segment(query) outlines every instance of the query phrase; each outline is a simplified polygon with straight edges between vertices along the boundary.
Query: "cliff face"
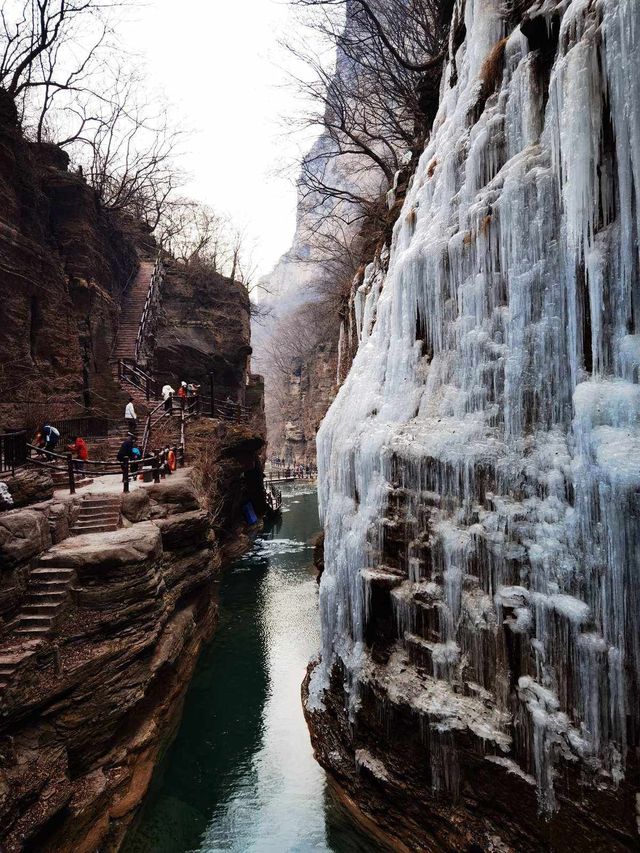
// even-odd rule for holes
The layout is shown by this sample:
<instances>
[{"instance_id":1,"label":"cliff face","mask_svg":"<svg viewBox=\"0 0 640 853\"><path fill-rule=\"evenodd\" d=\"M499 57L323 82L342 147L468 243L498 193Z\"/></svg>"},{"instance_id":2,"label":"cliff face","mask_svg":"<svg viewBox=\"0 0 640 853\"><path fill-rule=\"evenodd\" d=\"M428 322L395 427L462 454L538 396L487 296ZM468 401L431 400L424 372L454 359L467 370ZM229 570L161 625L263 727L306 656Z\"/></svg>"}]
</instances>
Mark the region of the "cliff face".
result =
<instances>
[{"instance_id":1,"label":"cliff face","mask_svg":"<svg viewBox=\"0 0 640 853\"><path fill-rule=\"evenodd\" d=\"M296 358L291 366L291 371L280 395L273 400L269 400L269 425L274 427L271 451L289 463L315 460L315 436L328 407L336 392L338 341L334 339L318 343L303 357Z\"/></svg>"},{"instance_id":2,"label":"cliff face","mask_svg":"<svg viewBox=\"0 0 640 853\"><path fill-rule=\"evenodd\" d=\"M246 289L241 285L203 267L190 268L170 263L160 297L159 313L152 360L152 372L161 382L194 381L201 383L203 394L210 395L210 379L212 376L215 397L244 403L245 383L251 352L250 304Z\"/></svg>"},{"instance_id":3,"label":"cliff face","mask_svg":"<svg viewBox=\"0 0 640 853\"><path fill-rule=\"evenodd\" d=\"M122 511L127 527L112 533L64 538L40 559L40 567L73 569L70 600L58 620L54 637L21 665L19 674L3 691L0 730L0 832L5 850L95 850L101 846L115 847L149 783L156 758L177 724L186 687L203 641L211 635L217 617L213 585L223 554L212 535L208 517L189 477L181 474L157 486L137 490L124 498ZM12 559L12 568L26 574L30 559L50 544L49 529L55 517L59 536L77 508L79 499L68 499L2 515L3 557ZM39 535L27 537L30 547L17 550L18 537L37 519Z\"/></svg>"},{"instance_id":4,"label":"cliff face","mask_svg":"<svg viewBox=\"0 0 640 853\"><path fill-rule=\"evenodd\" d=\"M72 400L95 405L114 394L108 361L117 327L119 297L138 265L134 243L115 219L100 208L95 195L80 176L67 171L68 159L64 153L52 146L33 146L23 138L17 125L13 104L0 92L0 370L3 400L0 404L0 424L5 427L22 426L31 411L36 421L50 406L37 406L54 398L66 400L68 410Z\"/></svg>"},{"instance_id":5,"label":"cliff face","mask_svg":"<svg viewBox=\"0 0 640 853\"><path fill-rule=\"evenodd\" d=\"M406 848L428 850L629 850L637 847L640 637L638 588L640 456L638 189L640 11L633 1L543 0L504 6L482 0L460 0L456 5L438 115L395 229L390 256L369 267L357 294L354 331L360 341L353 365L318 434L321 503L325 526L325 566L320 589L323 646L304 689L307 714L318 758L365 814Z\"/></svg>"}]
</instances>

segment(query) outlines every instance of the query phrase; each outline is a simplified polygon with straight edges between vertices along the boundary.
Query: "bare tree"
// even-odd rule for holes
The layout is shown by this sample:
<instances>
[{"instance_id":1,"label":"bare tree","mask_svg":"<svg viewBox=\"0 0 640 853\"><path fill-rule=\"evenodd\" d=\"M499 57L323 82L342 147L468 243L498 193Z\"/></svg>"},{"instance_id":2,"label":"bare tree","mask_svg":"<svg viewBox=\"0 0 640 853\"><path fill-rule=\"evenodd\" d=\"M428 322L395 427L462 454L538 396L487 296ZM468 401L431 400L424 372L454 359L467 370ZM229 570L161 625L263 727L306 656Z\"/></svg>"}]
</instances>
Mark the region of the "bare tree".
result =
<instances>
[{"instance_id":1,"label":"bare tree","mask_svg":"<svg viewBox=\"0 0 640 853\"><path fill-rule=\"evenodd\" d=\"M311 106L302 119L303 127L319 127L322 133L322 144L316 146L302 164L300 181L303 203L309 211L316 211L316 221L339 218L350 225L384 211L377 203L381 194L388 189L406 151L418 155L433 118L451 11L451 0L296 0L296 4L310 13L308 24L324 43L333 45L337 59L335 65L327 61L324 50L310 51L308 39L298 43L289 42L286 46L307 70L294 80L299 92Z\"/></svg>"},{"instance_id":2,"label":"bare tree","mask_svg":"<svg viewBox=\"0 0 640 853\"><path fill-rule=\"evenodd\" d=\"M64 95L68 96L67 103L85 91L96 91L96 79L107 51L113 52L116 46L109 38L111 33L110 14L113 9L126 4L129 0L5 0L0 11L0 85L17 103L22 119L29 121L38 140L42 140L47 130L47 119L56 102Z\"/></svg>"},{"instance_id":3,"label":"bare tree","mask_svg":"<svg viewBox=\"0 0 640 853\"><path fill-rule=\"evenodd\" d=\"M105 91L99 95L90 95L83 101L78 101L67 112L68 137L58 140L58 144L68 149L74 161L81 166L88 181L95 189L104 207L115 212L128 214L144 222L152 231L157 227L172 194L183 179L177 164L185 132L174 128L169 122L167 109L160 101L151 106L141 102L141 92L145 91L144 82L136 72L118 67L109 71L113 76L109 85L104 81ZM71 128L70 115L76 120Z\"/></svg>"}]
</instances>

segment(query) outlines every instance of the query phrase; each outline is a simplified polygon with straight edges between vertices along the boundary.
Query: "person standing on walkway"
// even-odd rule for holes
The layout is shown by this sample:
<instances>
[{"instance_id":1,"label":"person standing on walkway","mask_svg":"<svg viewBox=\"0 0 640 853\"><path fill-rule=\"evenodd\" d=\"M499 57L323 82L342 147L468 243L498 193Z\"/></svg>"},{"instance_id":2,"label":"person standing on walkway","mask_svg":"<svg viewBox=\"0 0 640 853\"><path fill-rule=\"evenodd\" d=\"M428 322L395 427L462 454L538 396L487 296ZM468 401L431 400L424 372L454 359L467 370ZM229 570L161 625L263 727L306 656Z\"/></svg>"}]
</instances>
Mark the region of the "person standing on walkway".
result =
<instances>
[{"instance_id":1,"label":"person standing on walkway","mask_svg":"<svg viewBox=\"0 0 640 853\"><path fill-rule=\"evenodd\" d=\"M180 400L181 409L183 410L185 409L187 394L187 382L182 381L179 389L177 395Z\"/></svg>"},{"instance_id":2,"label":"person standing on walkway","mask_svg":"<svg viewBox=\"0 0 640 853\"><path fill-rule=\"evenodd\" d=\"M76 459L74 463L74 467L78 473L82 473L84 470L84 464L88 459L88 449L84 440L79 436L72 436L72 443L68 445L68 450L76 453Z\"/></svg>"},{"instance_id":3,"label":"person standing on walkway","mask_svg":"<svg viewBox=\"0 0 640 853\"><path fill-rule=\"evenodd\" d=\"M175 392L171 385L167 383L163 387L161 392L164 403L164 408L166 412L171 413L172 411L172 399Z\"/></svg>"},{"instance_id":4,"label":"person standing on walkway","mask_svg":"<svg viewBox=\"0 0 640 853\"><path fill-rule=\"evenodd\" d=\"M134 408L133 402L133 398L129 397L125 410L125 419L127 423L128 430L134 437L137 433L137 415Z\"/></svg>"},{"instance_id":5,"label":"person standing on walkway","mask_svg":"<svg viewBox=\"0 0 640 853\"><path fill-rule=\"evenodd\" d=\"M51 452L55 449L60 439L60 433L58 429L48 424L44 424L40 432L44 441L44 450Z\"/></svg>"}]
</instances>

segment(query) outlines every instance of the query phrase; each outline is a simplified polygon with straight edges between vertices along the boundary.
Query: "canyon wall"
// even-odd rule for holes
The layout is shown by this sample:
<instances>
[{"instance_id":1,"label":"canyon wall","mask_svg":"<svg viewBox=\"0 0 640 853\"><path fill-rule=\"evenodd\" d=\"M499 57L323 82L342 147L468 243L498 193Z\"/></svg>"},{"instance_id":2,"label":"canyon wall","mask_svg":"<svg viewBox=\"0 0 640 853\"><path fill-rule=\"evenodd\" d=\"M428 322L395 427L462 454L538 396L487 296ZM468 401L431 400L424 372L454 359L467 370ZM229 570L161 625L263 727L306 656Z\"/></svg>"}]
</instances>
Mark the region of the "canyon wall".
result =
<instances>
[{"instance_id":1,"label":"canyon wall","mask_svg":"<svg viewBox=\"0 0 640 853\"><path fill-rule=\"evenodd\" d=\"M166 381L175 386L178 381L197 382L202 385L202 393L209 395L212 381L215 397L244 403L247 372L251 353L250 307L248 294L244 286L208 269L203 265L192 264L187 266L167 261L166 274L160 294L158 320L153 343L153 354L150 360L151 372L162 384Z\"/></svg>"},{"instance_id":2,"label":"canyon wall","mask_svg":"<svg viewBox=\"0 0 640 853\"><path fill-rule=\"evenodd\" d=\"M3 394L0 404L0 428L22 427L26 420L37 422L41 417L75 413L85 405L108 406L117 393L108 364L116 333L121 295L138 268L138 248L148 239L130 223L122 222L101 207L93 190L87 185L81 175L68 171L68 156L55 146L31 144L24 138L17 123L15 107L9 96L0 90L0 385Z\"/></svg>"},{"instance_id":3,"label":"canyon wall","mask_svg":"<svg viewBox=\"0 0 640 853\"><path fill-rule=\"evenodd\" d=\"M18 673L0 693L0 834L4 851L87 851L117 848L148 787L156 761L178 725L185 693L203 643L212 635L217 619L215 580L223 562L243 547L237 518L226 520L237 535L224 544L214 534L204 498L195 488L190 475L181 474L125 496L121 507L125 527L112 533L63 537L81 502L80 498L59 499L0 516L0 553L4 570L28 579L32 562L40 554L39 568L73 570L70 598L51 638L39 646L36 653L25 656ZM234 441L220 445L220 451L234 456ZM0 639L0 651L6 652L10 638L5 632ZM243 471L242 456L236 458L238 472ZM240 491L243 483L238 475L233 484Z\"/></svg>"},{"instance_id":4,"label":"canyon wall","mask_svg":"<svg viewBox=\"0 0 640 853\"><path fill-rule=\"evenodd\" d=\"M353 364L318 433L320 496L325 528L324 567L320 589L322 648L304 685L304 701L316 755L352 803L398 846L413 850L637 850L640 723L640 597L637 580L640 549L640 329L639 325L640 7L632 0L542 0L504 4L491 0L457 0L438 113L396 226L390 252L368 268L356 295L353 332L358 347Z\"/></svg>"},{"instance_id":5,"label":"canyon wall","mask_svg":"<svg viewBox=\"0 0 640 853\"><path fill-rule=\"evenodd\" d=\"M156 312L145 346L146 363L162 382L199 381L208 395L211 373L216 396L241 401L248 409L248 420L235 423L203 417L187 421L187 466L155 486L133 482L131 494L121 495L121 485L99 477L72 496L55 490L51 476L23 468L7 480L16 508L0 513L0 846L3 851L87 851L117 849L148 787L157 760L179 724L183 700L202 645L211 637L217 620L216 581L223 565L245 549L259 525L247 525L244 506L250 501L259 516L264 508L262 469L265 442L264 387L261 377L248 373L251 349L249 299L243 287L206 269L191 269L165 258L167 272L155 304ZM33 146L20 133L13 104L0 92L0 378L3 390L0 428L31 426L45 419L99 412L120 420L126 391L118 387L110 360L124 296L139 267L139 257L154 257L154 243L138 222L122 221L105 211L81 175L69 171L66 155L54 146ZM98 532L111 525L99 520L116 515L118 530L73 536L90 487ZM180 431L180 420L175 416L155 425L150 442L158 448Z\"/></svg>"}]
</instances>

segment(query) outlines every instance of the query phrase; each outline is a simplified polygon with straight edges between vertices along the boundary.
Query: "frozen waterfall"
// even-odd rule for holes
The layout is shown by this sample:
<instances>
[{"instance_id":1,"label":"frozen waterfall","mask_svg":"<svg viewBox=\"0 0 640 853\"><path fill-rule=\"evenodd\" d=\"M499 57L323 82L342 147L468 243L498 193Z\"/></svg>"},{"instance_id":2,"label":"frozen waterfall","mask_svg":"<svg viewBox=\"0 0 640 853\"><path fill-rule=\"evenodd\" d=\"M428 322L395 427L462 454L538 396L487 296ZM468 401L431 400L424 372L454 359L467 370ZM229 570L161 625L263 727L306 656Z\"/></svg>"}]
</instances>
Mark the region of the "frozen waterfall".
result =
<instances>
[{"instance_id":1,"label":"frozen waterfall","mask_svg":"<svg viewBox=\"0 0 640 853\"><path fill-rule=\"evenodd\" d=\"M536 779L541 809L554 810L554 768L559 760L582 761L605 783L615 784L624 774L630 724L638 728L640 659L640 197L640 5L634 0L541 0L530 9L526 24L512 28L499 0L459 0L455 9L449 62L443 76L440 109L396 227L384 280L380 264L371 265L356 301L360 346L353 365L318 434L321 507L325 525L325 570L321 585L322 651L312 688L318 704L332 664L339 658L349 675L353 705L370 663L366 643L368 573L381 568L392 490L403 489L408 494L406 580L394 591L399 649L412 638L415 595L432 596L443 614L438 642L432 647L433 689L460 725L468 711L445 686L462 677L493 693L500 709L492 718L495 763L512 761ZM509 686L502 651L508 635L520 637L519 678ZM508 721L517 718L526 734L513 744ZM429 560L412 543L423 543L429 515ZM454 55L454 33L467 33ZM426 513L426 496L437 495Z\"/></svg>"}]
</instances>

